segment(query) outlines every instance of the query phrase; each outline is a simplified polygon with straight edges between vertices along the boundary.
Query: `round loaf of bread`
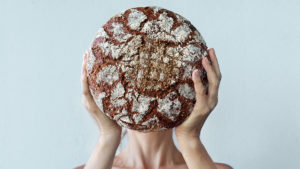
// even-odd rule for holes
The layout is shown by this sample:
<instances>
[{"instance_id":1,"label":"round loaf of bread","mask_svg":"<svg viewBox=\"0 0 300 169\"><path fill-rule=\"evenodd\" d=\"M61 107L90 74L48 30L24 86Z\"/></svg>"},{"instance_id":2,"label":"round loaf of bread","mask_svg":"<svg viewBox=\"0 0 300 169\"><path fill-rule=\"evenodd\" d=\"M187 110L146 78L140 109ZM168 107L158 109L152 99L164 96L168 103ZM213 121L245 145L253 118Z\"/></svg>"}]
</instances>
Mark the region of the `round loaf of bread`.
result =
<instances>
[{"instance_id":1,"label":"round loaf of bread","mask_svg":"<svg viewBox=\"0 0 300 169\"><path fill-rule=\"evenodd\" d=\"M206 44L201 35L191 23L183 17L171 11L157 7L139 7L126 10L116 15L100 28L88 51L90 52L87 60L87 66L88 80L90 91L94 99L100 110L123 127L144 132L151 131L159 131L175 127L184 121L192 111L196 100L194 87L192 79L192 70L199 69L202 82L205 88L208 89L208 83L205 71L202 66L201 61L203 57L208 57Z\"/></svg>"}]
</instances>

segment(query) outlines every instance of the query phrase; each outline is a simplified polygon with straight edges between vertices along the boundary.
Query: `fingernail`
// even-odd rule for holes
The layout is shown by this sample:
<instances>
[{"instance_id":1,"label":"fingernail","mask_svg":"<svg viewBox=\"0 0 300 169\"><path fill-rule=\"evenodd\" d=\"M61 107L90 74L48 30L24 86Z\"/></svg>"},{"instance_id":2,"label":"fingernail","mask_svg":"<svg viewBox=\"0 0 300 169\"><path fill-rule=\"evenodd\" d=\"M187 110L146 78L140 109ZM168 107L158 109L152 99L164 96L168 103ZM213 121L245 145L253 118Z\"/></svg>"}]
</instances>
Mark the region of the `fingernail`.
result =
<instances>
[{"instance_id":1,"label":"fingernail","mask_svg":"<svg viewBox=\"0 0 300 169\"><path fill-rule=\"evenodd\" d=\"M201 77L202 75L202 71L198 70L200 69L195 69L195 71L194 75L197 76Z\"/></svg>"},{"instance_id":2,"label":"fingernail","mask_svg":"<svg viewBox=\"0 0 300 169\"><path fill-rule=\"evenodd\" d=\"M199 69L195 69L193 72L193 74L196 74L198 70Z\"/></svg>"},{"instance_id":3,"label":"fingernail","mask_svg":"<svg viewBox=\"0 0 300 169\"><path fill-rule=\"evenodd\" d=\"M197 75L198 73L198 69L196 69L192 72L192 76L193 80Z\"/></svg>"}]
</instances>

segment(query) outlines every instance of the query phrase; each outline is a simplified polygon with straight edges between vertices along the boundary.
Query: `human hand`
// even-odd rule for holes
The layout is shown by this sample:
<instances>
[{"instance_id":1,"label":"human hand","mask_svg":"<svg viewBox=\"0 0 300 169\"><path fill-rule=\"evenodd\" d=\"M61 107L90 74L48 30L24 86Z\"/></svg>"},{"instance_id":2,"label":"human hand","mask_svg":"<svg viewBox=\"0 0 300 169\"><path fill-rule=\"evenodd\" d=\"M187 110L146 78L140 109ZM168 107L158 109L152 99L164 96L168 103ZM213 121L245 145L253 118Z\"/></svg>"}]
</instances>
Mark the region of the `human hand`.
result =
<instances>
[{"instance_id":1,"label":"human hand","mask_svg":"<svg viewBox=\"0 0 300 169\"><path fill-rule=\"evenodd\" d=\"M184 122L175 128L175 133L178 138L199 138L201 130L207 118L212 111L218 103L218 91L222 75L221 74L218 62L215 53L214 49L208 49L208 53L211 59L212 64L210 64L208 58L202 58L202 64L207 73L208 82L209 82L208 92L206 95L206 90L203 85L197 70L194 70L192 74L192 79L193 79L196 96L196 103L191 114L189 116Z\"/></svg>"},{"instance_id":2,"label":"human hand","mask_svg":"<svg viewBox=\"0 0 300 169\"><path fill-rule=\"evenodd\" d=\"M84 55L82 66L81 84L82 86L82 103L85 108L91 115L95 121L99 130L100 133L100 137L105 137L103 138L109 137L113 137L114 140L120 140L121 134L122 129L121 128L117 123L110 119L99 109L92 96L89 89L87 77L87 72L86 67L87 57L89 57L89 51L86 51Z\"/></svg>"}]
</instances>

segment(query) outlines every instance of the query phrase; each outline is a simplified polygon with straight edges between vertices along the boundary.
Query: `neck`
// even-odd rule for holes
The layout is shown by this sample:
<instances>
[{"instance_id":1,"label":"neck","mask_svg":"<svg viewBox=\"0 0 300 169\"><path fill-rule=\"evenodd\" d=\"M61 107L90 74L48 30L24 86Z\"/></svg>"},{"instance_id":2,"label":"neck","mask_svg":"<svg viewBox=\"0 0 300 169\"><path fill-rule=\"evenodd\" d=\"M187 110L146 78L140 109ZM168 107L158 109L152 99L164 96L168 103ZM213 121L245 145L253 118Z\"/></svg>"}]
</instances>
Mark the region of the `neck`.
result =
<instances>
[{"instance_id":1,"label":"neck","mask_svg":"<svg viewBox=\"0 0 300 169\"><path fill-rule=\"evenodd\" d=\"M158 168L167 165L177 165L183 162L183 159L180 152L179 152L174 143L172 135L172 129L159 132L154 132L144 133L131 130L128 130L128 134L129 138L127 145L122 153L125 157L127 162L132 161L130 165L140 168Z\"/></svg>"}]
</instances>

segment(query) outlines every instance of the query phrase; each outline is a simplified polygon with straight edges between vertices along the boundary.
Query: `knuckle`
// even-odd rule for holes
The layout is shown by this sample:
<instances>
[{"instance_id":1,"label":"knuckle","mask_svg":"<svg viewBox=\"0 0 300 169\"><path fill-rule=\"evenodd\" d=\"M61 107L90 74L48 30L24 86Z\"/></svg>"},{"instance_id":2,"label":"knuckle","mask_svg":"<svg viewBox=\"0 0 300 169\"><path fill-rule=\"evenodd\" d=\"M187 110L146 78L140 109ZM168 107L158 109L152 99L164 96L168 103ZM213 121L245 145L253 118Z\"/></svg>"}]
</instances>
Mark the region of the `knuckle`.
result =
<instances>
[{"instance_id":1,"label":"knuckle","mask_svg":"<svg viewBox=\"0 0 300 169\"><path fill-rule=\"evenodd\" d=\"M214 108L218 103L218 98L216 98L214 104Z\"/></svg>"},{"instance_id":2,"label":"knuckle","mask_svg":"<svg viewBox=\"0 0 300 169\"><path fill-rule=\"evenodd\" d=\"M206 88L203 87L200 91L201 96L202 95L205 95L206 93Z\"/></svg>"},{"instance_id":3,"label":"knuckle","mask_svg":"<svg viewBox=\"0 0 300 169\"><path fill-rule=\"evenodd\" d=\"M209 106L208 106L210 111L212 111L213 110L215 106L213 104L209 104Z\"/></svg>"},{"instance_id":4,"label":"knuckle","mask_svg":"<svg viewBox=\"0 0 300 169\"><path fill-rule=\"evenodd\" d=\"M217 88L219 85L219 83L215 81L212 81L211 86L215 88Z\"/></svg>"},{"instance_id":5,"label":"knuckle","mask_svg":"<svg viewBox=\"0 0 300 169\"><path fill-rule=\"evenodd\" d=\"M208 106L210 109L214 109L218 103L218 98L216 97L213 98L208 101Z\"/></svg>"},{"instance_id":6,"label":"knuckle","mask_svg":"<svg viewBox=\"0 0 300 169\"><path fill-rule=\"evenodd\" d=\"M208 106L211 110L214 109L218 102L218 101L217 97L216 99L212 99L209 103Z\"/></svg>"},{"instance_id":7,"label":"knuckle","mask_svg":"<svg viewBox=\"0 0 300 169\"><path fill-rule=\"evenodd\" d=\"M206 89L204 87L202 87L200 88L195 92L199 95L204 95L206 93Z\"/></svg>"}]
</instances>

